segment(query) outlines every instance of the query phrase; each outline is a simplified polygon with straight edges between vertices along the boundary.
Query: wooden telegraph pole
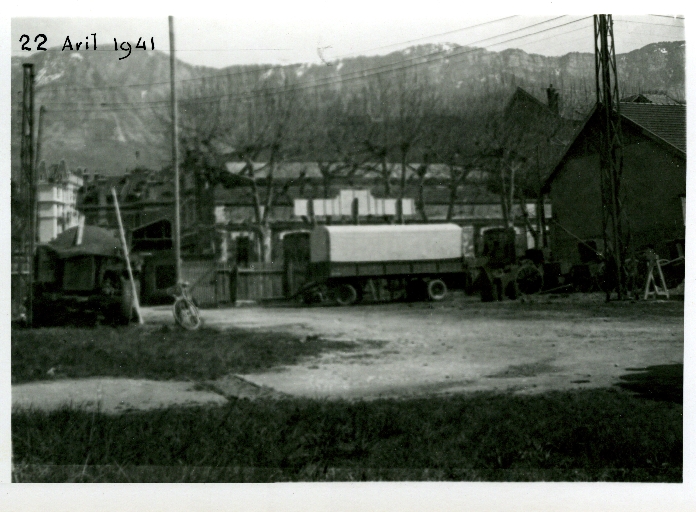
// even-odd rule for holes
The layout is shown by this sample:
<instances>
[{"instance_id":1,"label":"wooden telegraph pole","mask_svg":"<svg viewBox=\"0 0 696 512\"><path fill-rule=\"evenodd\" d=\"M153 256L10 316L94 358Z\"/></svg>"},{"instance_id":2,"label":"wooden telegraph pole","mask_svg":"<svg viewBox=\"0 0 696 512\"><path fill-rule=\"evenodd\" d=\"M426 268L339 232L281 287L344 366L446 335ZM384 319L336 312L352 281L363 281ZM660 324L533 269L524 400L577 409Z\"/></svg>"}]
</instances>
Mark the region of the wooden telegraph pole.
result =
<instances>
[{"instance_id":1,"label":"wooden telegraph pole","mask_svg":"<svg viewBox=\"0 0 696 512\"><path fill-rule=\"evenodd\" d=\"M173 17L169 16L170 65L171 104L172 118L172 156L174 172L174 190L175 202L174 225L174 240L176 279L178 285L182 279L181 268L181 239L180 216L180 195L178 133L178 110L175 79L176 74L175 45L173 21Z\"/></svg>"},{"instance_id":2,"label":"wooden telegraph pole","mask_svg":"<svg viewBox=\"0 0 696 512\"><path fill-rule=\"evenodd\" d=\"M22 268L27 258L29 262L27 285L27 322L30 327L33 323L33 304L34 258L36 231L36 188L34 166L34 124L33 120L34 102L34 78L33 63L23 63L23 70L22 130L21 135L21 178L22 186L20 192L21 197L26 209L26 217L25 232L22 236ZM26 241L28 236L28 249Z\"/></svg>"},{"instance_id":3,"label":"wooden telegraph pole","mask_svg":"<svg viewBox=\"0 0 696 512\"><path fill-rule=\"evenodd\" d=\"M596 87L597 103L600 117L600 175L604 245L606 292L607 302L611 297L611 287L615 284L619 301L626 296L626 278L624 270L626 251L620 196L623 161L620 115L620 102L614 41L612 15L594 15Z\"/></svg>"}]
</instances>

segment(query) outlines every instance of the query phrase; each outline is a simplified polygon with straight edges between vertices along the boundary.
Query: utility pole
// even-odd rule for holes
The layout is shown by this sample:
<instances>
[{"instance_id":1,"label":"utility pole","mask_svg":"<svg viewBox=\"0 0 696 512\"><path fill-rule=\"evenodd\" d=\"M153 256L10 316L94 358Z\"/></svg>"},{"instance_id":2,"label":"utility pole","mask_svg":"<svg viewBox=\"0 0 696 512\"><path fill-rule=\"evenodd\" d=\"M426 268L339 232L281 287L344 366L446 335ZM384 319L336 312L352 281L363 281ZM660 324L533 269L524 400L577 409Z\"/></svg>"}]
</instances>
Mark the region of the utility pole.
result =
<instances>
[{"instance_id":1,"label":"utility pole","mask_svg":"<svg viewBox=\"0 0 696 512\"><path fill-rule=\"evenodd\" d=\"M27 289L27 322L30 327L33 323L33 293L35 236L36 200L36 188L34 172L34 124L33 120L34 102L34 78L33 63L23 63L23 70L22 130L21 135L21 178L22 186L20 192L23 204L27 207L27 214L22 246L22 269L27 258L29 262ZM27 235L29 244L28 251L26 240Z\"/></svg>"},{"instance_id":2,"label":"utility pole","mask_svg":"<svg viewBox=\"0 0 696 512\"><path fill-rule=\"evenodd\" d=\"M35 170L39 168L40 161L41 155L41 149L43 128L44 116L46 109L42 104L39 109L38 121L38 125L36 141L36 151L34 163L34 168ZM36 176L37 181L40 179Z\"/></svg>"},{"instance_id":3,"label":"utility pole","mask_svg":"<svg viewBox=\"0 0 696 512\"><path fill-rule=\"evenodd\" d=\"M538 188L536 211L537 231L538 229L537 238L537 244L536 248L541 249L545 249L547 245L546 236L546 221L545 216L544 195L542 191L543 183L541 178L540 155L540 148L538 143L536 149L536 169Z\"/></svg>"},{"instance_id":4,"label":"utility pole","mask_svg":"<svg viewBox=\"0 0 696 512\"><path fill-rule=\"evenodd\" d=\"M611 287L615 284L619 301L624 298L626 291L626 278L624 270L626 251L620 196L623 162L622 142L620 116L620 99L618 85L612 15L594 15L596 96L600 120L600 177L602 205L606 291L606 301L611 300Z\"/></svg>"},{"instance_id":5,"label":"utility pole","mask_svg":"<svg viewBox=\"0 0 696 512\"><path fill-rule=\"evenodd\" d=\"M180 194L178 134L178 110L175 79L176 73L175 44L174 34L173 17L169 16L170 65L171 104L172 118L172 151L174 174L174 194L175 198L174 239L175 261L176 277L177 285L181 282L182 277L181 270L181 239L180 216Z\"/></svg>"}]
</instances>

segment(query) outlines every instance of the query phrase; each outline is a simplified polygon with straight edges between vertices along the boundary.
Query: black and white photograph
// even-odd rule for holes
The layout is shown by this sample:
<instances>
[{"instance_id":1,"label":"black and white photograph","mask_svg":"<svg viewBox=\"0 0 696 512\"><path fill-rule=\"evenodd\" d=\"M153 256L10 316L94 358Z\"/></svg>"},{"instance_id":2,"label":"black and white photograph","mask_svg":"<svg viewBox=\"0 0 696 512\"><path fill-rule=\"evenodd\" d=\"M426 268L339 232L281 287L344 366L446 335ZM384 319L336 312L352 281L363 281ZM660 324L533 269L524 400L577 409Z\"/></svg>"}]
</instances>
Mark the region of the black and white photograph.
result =
<instances>
[{"instance_id":1,"label":"black and white photograph","mask_svg":"<svg viewBox=\"0 0 696 512\"><path fill-rule=\"evenodd\" d=\"M427 16L311 16L254 18L201 11L199 17L122 13L117 17L16 17L11 18L10 119L11 355L11 481L15 483L411 483L531 482L683 484L687 153L686 14L473 14L453 5Z\"/></svg>"}]
</instances>

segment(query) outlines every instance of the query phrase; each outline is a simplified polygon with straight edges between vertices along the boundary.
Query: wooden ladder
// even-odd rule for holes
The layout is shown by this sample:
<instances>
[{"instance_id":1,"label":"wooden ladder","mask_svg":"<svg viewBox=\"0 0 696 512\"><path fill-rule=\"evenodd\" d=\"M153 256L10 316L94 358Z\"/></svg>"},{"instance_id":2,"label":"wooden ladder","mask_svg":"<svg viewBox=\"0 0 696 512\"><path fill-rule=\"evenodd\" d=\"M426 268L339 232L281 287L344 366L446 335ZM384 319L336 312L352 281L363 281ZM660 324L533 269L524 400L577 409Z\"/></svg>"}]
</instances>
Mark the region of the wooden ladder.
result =
<instances>
[{"instance_id":1,"label":"wooden ladder","mask_svg":"<svg viewBox=\"0 0 696 512\"><path fill-rule=\"evenodd\" d=\"M643 299L646 300L651 296L655 298L662 297L669 299L670 297L662 269L661 262L657 254L651 251L649 257L648 278L647 276ZM654 273L657 269L657 277L659 277L659 284ZM666 262L666 260L661 261Z\"/></svg>"}]
</instances>

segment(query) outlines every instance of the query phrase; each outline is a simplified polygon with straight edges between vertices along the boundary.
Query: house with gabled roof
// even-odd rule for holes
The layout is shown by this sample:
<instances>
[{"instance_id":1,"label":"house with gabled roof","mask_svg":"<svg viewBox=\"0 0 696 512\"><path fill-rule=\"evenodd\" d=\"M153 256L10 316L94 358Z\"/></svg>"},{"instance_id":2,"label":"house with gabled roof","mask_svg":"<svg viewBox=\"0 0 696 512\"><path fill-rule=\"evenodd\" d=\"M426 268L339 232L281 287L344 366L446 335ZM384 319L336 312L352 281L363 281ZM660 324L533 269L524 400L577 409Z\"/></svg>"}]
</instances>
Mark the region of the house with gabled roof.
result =
<instances>
[{"instance_id":1,"label":"house with gabled roof","mask_svg":"<svg viewBox=\"0 0 696 512\"><path fill-rule=\"evenodd\" d=\"M620 197L624 216L624 225L628 232L629 250L653 249L662 257L676 256L685 236L684 204L686 195L686 105L634 102L622 103L620 107L623 149L623 168ZM599 109L595 107L576 131L571 142L556 164L543 189L550 198L553 210L550 246L555 259L572 263L581 263L582 243L595 246L600 254L603 248L602 204L600 182L599 138L601 131Z\"/></svg>"}]
</instances>

